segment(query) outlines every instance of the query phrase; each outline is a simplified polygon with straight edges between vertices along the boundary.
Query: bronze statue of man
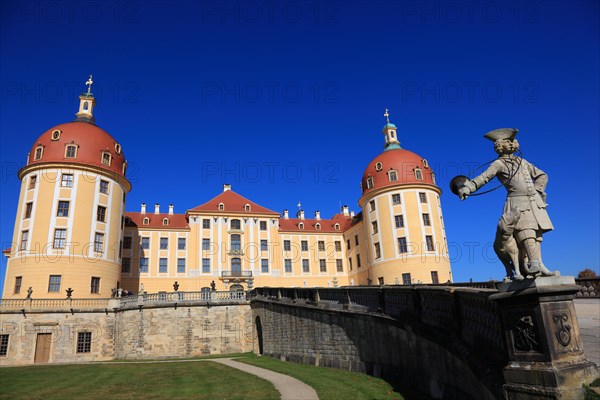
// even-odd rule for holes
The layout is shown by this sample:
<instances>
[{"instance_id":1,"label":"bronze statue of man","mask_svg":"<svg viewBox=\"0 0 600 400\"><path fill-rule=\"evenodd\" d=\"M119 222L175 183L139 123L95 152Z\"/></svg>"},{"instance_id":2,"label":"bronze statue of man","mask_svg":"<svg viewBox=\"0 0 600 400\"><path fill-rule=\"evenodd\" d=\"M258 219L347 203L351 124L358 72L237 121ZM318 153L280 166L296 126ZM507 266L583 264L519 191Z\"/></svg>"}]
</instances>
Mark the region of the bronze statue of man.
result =
<instances>
[{"instance_id":1,"label":"bronze statue of man","mask_svg":"<svg viewBox=\"0 0 600 400\"><path fill-rule=\"evenodd\" d=\"M495 177L502 183L508 192L503 212L498 225L494 249L507 270L507 279L523 279L521 273L534 277L539 275L546 276L558 275L558 272L551 272L543 264L541 254L541 247L542 235L546 232L552 230L553 226L547 213L546 195L545 190L548 180L547 174L519 156L513 154L519 150L519 144L515 138L519 129L511 128L504 128L488 132L484 137L494 142L494 149L499 156L484 172L471 180L465 179L457 185L454 183L453 191L463 200L486 184Z\"/></svg>"}]
</instances>

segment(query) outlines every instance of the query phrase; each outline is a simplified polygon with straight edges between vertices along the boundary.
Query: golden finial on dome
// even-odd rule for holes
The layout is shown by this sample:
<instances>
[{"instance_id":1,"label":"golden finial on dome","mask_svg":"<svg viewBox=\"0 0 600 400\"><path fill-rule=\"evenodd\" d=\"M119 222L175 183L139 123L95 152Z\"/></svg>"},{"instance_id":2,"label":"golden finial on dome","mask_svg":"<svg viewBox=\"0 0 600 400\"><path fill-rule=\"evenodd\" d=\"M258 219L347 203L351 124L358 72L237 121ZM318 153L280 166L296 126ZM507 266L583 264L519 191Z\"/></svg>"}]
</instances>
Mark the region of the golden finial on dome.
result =
<instances>
[{"instance_id":1,"label":"golden finial on dome","mask_svg":"<svg viewBox=\"0 0 600 400\"><path fill-rule=\"evenodd\" d=\"M385 110L384 117L386 117L386 121L387 123L391 122L389 120L389 111L387 107Z\"/></svg>"}]
</instances>

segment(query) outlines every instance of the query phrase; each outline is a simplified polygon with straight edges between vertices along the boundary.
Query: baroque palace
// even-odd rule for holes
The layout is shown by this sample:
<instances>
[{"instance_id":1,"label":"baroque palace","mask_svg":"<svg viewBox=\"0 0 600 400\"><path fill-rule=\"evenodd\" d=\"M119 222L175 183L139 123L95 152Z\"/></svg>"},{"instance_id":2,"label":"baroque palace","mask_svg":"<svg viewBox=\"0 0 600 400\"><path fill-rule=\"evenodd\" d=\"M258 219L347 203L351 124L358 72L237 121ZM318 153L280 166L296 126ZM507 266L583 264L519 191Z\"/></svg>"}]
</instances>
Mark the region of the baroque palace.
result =
<instances>
[{"instance_id":1,"label":"baroque palace","mask_svg":"<svg viewBox=\"0 0 600 400\"><path fill-rule=\"evenodd\" d=\"M362 212L355 215L345 206L331 218L322 218L317 210L309 218L302 209L292 217L286 209L281 214L251 201L225 185L221 194L181 214L175 213L172 205L163 211L158 204L149 210L144 203L138 212L125 210L126 198L132 187L126 176L127 163L120 143L95 124L93 112L96 104L89 79L87 92L81 94L76 120L49 128L33 143L27 164L17 173L21 183L12 247L3 251L8 259L3 298L64 298L66 290L74 298L108 298L125 290L133 293L146 292L247 290L257 286L302 287L337 287L349 285L444 283L452 280L440 199L441 189L435 184L435 176L426 159L400 146L396 126L388 121L382 129L385 140L384 151L366 166L361 182L362 194L358 202Z\"/></svg>"}]
</instances>

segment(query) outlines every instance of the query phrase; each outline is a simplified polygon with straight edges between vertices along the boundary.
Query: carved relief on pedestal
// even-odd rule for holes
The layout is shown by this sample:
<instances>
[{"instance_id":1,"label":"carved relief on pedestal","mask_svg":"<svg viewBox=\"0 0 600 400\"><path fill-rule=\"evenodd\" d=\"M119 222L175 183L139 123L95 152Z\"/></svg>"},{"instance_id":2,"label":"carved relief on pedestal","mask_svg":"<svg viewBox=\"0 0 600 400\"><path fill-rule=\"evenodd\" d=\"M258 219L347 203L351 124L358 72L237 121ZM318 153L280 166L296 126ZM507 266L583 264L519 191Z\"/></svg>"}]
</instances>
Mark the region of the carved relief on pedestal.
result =
<instances>
[{"instance_id":1,"label":"carved relief on pedestal","mask_svg":"<svg viewBox=\"0 0 600 400\"><path fill-rule=\"evenodd\" d=\"M556 314L553 316L553 320L556 326L556 330L555 335L558 341L563 347L567 347L571 342L571 327L568 316L565 312L560 314Z\"/></svg>"},{"instance_id":2,"label":"carved relief on pedestal","mask_svg":"<svg viewBox=\"0 0 600 400\"><path fill-rule=\"evenodd\" d=\"M512 329L513 341L515 351L522 352L533 352L540 353L542 352L539 333L533 318L531 315L525 315L518 319Z\"/></svg>"}]
</instances>

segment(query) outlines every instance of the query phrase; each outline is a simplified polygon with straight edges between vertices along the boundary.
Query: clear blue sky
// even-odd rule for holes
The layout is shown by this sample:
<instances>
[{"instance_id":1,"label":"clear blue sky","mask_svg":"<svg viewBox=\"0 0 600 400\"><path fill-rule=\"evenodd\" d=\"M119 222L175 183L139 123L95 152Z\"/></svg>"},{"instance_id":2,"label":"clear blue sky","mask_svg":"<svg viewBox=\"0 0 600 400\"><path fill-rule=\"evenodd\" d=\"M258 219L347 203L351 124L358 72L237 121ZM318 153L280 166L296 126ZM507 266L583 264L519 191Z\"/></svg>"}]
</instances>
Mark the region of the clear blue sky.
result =
<instances>
[{"instance_id":1,"label":"clear blue sky","mask_svg":"<svg viewBox=\"0 0 600 400\"><path fill-rule=\"evenodd\" d=\"M219 194L223 183L231 183L235 191L270 209L295 211L299 200L310 216L316 209L329 218L345 203L358 212L359 182L366 164L383 149L383 110L389 107L392 121L398 126L402 146L425 157L437 171L455 281L500 279L504 273L490 246L505 197L504 189L462 202L450 193L447 182L456 174L472 175L474 167L495 157L492 144L481 135L499 127L517 127L524 157L549 174L548 203L555 230L545 235L543 249L546 266L571 276L584 268L599 269L599 37L599 3L595 1L461 2L359 2L243 1L42 3L7 1L0 4L0 81L1 183L0 240L4 249L11 243L20 183L16 177L34 140L50 126L73 120L87 75L94 73L97 124L122 142L133 186L126 209L137 212L141 203L175 204L175 212L183 212ZM4 278L6 260L3 256L0 279Z\"/></svg>"}]
</instances>

